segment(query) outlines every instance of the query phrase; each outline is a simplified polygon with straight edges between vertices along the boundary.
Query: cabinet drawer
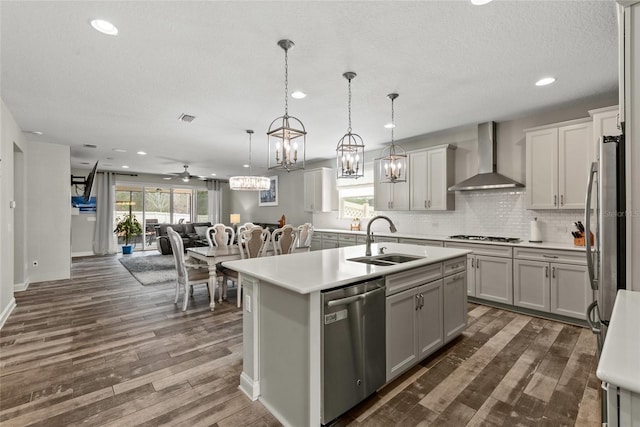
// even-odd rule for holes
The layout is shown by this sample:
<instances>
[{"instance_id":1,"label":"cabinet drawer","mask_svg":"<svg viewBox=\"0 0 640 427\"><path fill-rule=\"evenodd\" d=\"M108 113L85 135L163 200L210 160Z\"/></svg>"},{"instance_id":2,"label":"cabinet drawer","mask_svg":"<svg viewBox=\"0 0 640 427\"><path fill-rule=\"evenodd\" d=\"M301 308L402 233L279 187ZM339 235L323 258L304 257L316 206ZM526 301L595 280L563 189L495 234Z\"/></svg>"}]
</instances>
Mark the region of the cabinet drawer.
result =
<instances>
[{"instance_id":1,"label":"cabinet drawer","mask_svg":"<svg viewBox=\"0 0 640 427\"><path fill-rule=\"evenodd\" d=\"M472 250L474 255L483 255L492 256L512 258L513 254L513 248L509 246L493 245L466 243L452 242L448 241L443 245L446 247L466 249Z\"/></svg>"},{"instance_id":2,"label":"cabinet drawer","mask_svg":"<svg viewBox=\"0 0 640 427\"><path fill-rule=\"evenodd\" d=\"M537 261L555 262L582 265L586 265L586 256L585 252L579 251L568 251L549 249L523 248L514 248L514 258Z\"/></svg>"},{"instance_id":3,"label":"cabinet drawer","mask_svg":"<svg viewBox=\"0 0 640 427\"><path fill-rule=\"evenodd\" d=\"M336 233L332 233L322 232L321 235L322 235L322 239L326 241L328 240L337 241L338 239L338 234Z\"/></svg>"},{"instance_id":4,"label":"cabinet drawer","mask_svg":"<svg viewBox=\"0 0 640 427\"><path fill-rule=\"evenodd\" d=\"M413 269L406 271L386 276L386 296L391 295L411 288L420 285L436 280L442 277L442 263L437 263L439 264L430 265Z\"/></svg>"},{"instance_id":5,"label":"cabinet drawer","mask_svg":"<svg viewBox=\"0 0 640 427\"><path fill-rule=\"evenodd\" d=\"M374 234L373 238L373 242L390 242L397 243L398 241L398 239L394 237L380 236L375 236Z\"/></svg>"},{"instance_id":6,"label":"cabinet drawer","mask_svg":"<svg viewBox=\"0 0 640 427\"><path fill-rule=\"evenodd\" d=\"M398 241L400 243L427 246L443 247L443 242L438 240L418 239L412 238L399 238Z\"/></svg>"},{"instance_id":7,"label":"cabinet drawer","mask_svg":"<svg viewBox=\"0 0 640 427\"><path fill-rule=\"evenodd\" d=\"M466 270L466 264L467 260L465 255L465 257L461 257L446 261L443 264L443 274L446 276L460 272Z\"/></svg>"},{"instance_id":8,"label":"cabinet drawer","mask_svg":"<svg viewBox=\"0 0 640 427\"><path fill-rule=\"evenodd\" d=\"M338 238L339 243L345 243L356 244L357 238L355 234L340 234L339 233Z\"/></svg>"}]
</instances>

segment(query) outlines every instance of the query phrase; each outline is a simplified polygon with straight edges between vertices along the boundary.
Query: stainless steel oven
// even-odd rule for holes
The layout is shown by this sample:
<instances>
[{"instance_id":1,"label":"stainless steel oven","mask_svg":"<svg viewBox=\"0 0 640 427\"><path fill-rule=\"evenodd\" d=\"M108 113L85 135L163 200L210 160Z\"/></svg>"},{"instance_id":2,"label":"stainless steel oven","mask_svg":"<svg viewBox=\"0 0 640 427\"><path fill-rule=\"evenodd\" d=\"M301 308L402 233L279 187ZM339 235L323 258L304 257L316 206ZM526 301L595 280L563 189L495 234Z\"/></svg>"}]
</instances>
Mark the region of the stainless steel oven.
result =
<instances>
[{"instance_id":1,"label":"stainless steel oven","mask_svg":"<svg viewBox=\"0 0 640 427\"><path fill-rule=\"evenodd\" d=\"M322 424L326 424L351 408L373 393L385 383L386 356L385 351L385 280L381 278L347 286L342 288L327 291L322 293L322 374Z\"/></svg>"}]
</instances>

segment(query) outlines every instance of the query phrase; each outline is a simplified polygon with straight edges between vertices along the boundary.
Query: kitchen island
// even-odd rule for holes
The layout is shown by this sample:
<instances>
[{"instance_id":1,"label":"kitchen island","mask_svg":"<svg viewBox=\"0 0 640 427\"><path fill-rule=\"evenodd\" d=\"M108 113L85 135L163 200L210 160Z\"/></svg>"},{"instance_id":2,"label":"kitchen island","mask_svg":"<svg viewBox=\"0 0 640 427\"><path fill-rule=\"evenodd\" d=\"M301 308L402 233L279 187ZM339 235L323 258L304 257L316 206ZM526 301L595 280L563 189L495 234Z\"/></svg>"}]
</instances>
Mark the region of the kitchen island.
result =
<instances>
[{"instance_id":1,"label":"kitchen island","mask_svg":"<svg viewBox=\"0 0 640 427\"><path fill-rule=\"evenodd\" d=\"M408 262L386 265L375 265L351 261L364 255L365 246L356 246L280 256L225 262L223 266L239 272L243 291L243 369L240 380L240 389L252 399L259 399L270 412L284 425L299 426L316 426L321 424L323 394L322 385L322 335L323 321L322 292L367 280L382 279L387 282L387 296L394 292L393 297L387 297L387 309L390 299L408 293L408 300L419 305L411 306L412 315L425 305L424 294L413 291L429 279L440 286L437 300L440 327L439 340L431 345L428 352L418 351L415 357L391 355L387 344L387 358L401 360L403 364L387 364L387 381L406 370L462 332L466 323L465 258L470 251L462 249L442 248L390 243L372 244L372 253L377 254L383 245L387 252L421 257ZM444 291L442 283L447 267L461 285L458 292L450 293L455 299L454 309L444 310L442 304ZM442 317L446 311L460 313L461 319L448 335L441 326L448 321ZM407 334L404 327L402 331L387 333L387 343L397 335ZM388 312L385 321L389 332L391 316ZM435 308L428 300L427 308ZM408 340L404 336L398 346Z\"/></svg>"}]
</instances>

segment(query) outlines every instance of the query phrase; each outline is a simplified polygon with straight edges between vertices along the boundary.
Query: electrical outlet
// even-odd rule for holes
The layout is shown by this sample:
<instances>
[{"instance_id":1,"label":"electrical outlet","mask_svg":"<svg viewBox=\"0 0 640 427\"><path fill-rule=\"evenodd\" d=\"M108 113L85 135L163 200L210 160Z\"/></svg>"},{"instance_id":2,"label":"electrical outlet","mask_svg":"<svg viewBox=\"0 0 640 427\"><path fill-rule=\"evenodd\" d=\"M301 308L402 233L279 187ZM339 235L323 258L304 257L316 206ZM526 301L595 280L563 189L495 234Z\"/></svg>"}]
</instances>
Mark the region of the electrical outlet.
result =
<instances>
[{"instance_id":1,"label":"electrical outlet","mask_svg":"<svg viewBox=\"0 0 640 427\"><path fill-rule=\"evenodd\" d=\"M251 299L250 295L245 295L245 307L246 311L250 313L252 310L251 303Z\"/></svg>"},{"instance_id":2,"label":"electrical outlet","mask_svg":"<svg viewBox=\"0 0 640 427\"><path fill-rule=\"evenodd\" d=\"M33 267L38 267L39 263L38 260L34 260L32 263Z\"/></svg>"}]
</instances>

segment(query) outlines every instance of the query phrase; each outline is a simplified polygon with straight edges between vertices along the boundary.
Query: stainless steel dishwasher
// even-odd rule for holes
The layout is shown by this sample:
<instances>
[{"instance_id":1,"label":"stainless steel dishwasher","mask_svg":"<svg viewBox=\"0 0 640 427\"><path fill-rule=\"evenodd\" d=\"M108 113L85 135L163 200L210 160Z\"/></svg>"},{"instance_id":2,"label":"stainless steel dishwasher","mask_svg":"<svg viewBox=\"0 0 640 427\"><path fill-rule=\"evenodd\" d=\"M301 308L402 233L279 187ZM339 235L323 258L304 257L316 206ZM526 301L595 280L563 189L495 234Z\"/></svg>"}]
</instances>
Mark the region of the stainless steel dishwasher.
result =
<instances>
[{"instance_id":1,"label":"stainless steel dishwasher","mask_svg":"<svg viewBox=\"0 0 640 427\"><path fill-rule=\"evenodd\" d=\"M326 424L351 408L373 393L384 384L386 379L385 368L386 364L385 343L385 280L381 278L347 286L342 288L322 292L322 321L323 325L321 341L322 349L322 425Z\"/></svg>"}]
</instances>

